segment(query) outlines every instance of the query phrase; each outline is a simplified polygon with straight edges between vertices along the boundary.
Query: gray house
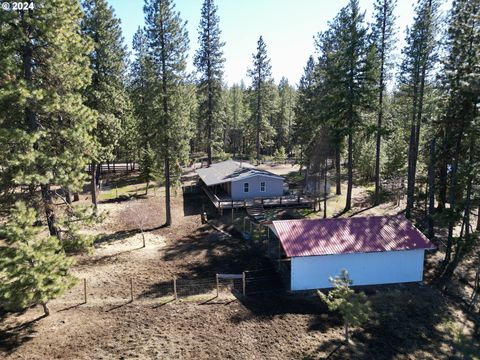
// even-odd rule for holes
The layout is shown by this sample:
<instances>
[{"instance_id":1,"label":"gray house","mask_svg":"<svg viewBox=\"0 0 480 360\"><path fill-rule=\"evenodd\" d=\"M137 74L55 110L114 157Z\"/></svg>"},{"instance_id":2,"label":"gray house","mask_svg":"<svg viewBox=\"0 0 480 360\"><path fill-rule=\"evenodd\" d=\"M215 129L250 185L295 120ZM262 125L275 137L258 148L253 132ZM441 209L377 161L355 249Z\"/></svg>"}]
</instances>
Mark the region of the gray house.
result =
<instances>
[{"instance_id":1,"label":"gray house","mask_svg":"<svg viewBox=\"0 0 480 360\"><path fill-rule=\"evenodd\" d=\"M201 186L210 198L214 201L244 200L246 199L276 197L282 196L283 192L284 178L264 170L257 169L252 165L248 163L229 160L213 164L206 168L197 169L196 171L200 179L199 181Z\"/></svg>"}]
</instances>

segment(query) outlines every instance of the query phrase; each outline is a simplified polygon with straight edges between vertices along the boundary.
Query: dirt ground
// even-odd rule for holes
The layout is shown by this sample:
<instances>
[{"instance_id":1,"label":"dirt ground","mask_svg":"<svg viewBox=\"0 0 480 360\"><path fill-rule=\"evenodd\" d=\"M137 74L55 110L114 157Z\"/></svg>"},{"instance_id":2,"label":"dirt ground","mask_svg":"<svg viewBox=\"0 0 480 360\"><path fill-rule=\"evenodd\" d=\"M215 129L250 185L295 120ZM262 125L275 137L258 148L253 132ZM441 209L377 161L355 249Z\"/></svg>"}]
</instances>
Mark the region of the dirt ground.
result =
<instances>
[{"instance_id":1,"label":"dirt ground","mask_svg":"<svg viewBox=\"0 0 480 360\"><path fill-rule=\"evenodd\" d=\"M243 240L223 236L201 222L200 214L204 209L213 216L213 211L202 195L177 193L172 202L173 227L164 228L164 201L162 189L158 189L147 196L128 201L106 200L100 205L100 211L108 211L107 221L90 231L101 235L92 254L77 256L73 272L80 279L87 279L88 304L83 304L83 285L82 281L62 297L51 302L51 316L40 319L41 310L38 306L20 314L0 315L0 358L11 359L275 359L372 359L460 359L460 349L469 351L480 344L471 341L471 334L479 331L472 318L468 317L463 308L428 285L408 285L366 289L375 311L370 321L362 327L353 329L352 344L349 348L341 345L343 326L337 314L332 313L314 296L293 296L280 291L243 297L225 290L218 297L208 293L204 297L185 296L173 302L172 279L197 279L200 283L210 286L216 273L239 273L245 270L265 270L272 266L258 250ZM130 278L133 282L134 301L130 303ZM142 231L145 236L146 247L142 249ZM89 195L82 194L83 201Z\"/></svg>"}]
</instances>

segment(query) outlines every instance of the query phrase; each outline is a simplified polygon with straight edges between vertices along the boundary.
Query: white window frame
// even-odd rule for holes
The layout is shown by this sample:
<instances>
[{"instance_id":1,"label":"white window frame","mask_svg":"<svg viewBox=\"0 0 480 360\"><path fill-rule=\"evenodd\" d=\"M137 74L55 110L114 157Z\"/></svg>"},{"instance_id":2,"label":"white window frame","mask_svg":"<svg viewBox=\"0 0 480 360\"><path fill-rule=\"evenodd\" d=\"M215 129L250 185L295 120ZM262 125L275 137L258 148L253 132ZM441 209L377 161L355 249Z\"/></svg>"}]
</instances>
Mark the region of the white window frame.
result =
<instances>
[{"instance_id":1,"label":"white window frame","mask_svg":"<svg viewBox=\"0 0 480 360\"><path fill-rule=\"evenodd\" d=\"M266 181L261 181L260 184L260 192L266 192ZM263 191L262 188L262 183L263 185Z\"/></svg>"},{"instance_id":2,"label":"white window frame","mask_svg":"<svg viewBox=\"0 0 480 360\"><path fill-rule=\"evenodd\" d=\"M243 185L243 192L245 193L249 193L250 184L248 182L244 182Z\"/></svg>"}]
</instances>

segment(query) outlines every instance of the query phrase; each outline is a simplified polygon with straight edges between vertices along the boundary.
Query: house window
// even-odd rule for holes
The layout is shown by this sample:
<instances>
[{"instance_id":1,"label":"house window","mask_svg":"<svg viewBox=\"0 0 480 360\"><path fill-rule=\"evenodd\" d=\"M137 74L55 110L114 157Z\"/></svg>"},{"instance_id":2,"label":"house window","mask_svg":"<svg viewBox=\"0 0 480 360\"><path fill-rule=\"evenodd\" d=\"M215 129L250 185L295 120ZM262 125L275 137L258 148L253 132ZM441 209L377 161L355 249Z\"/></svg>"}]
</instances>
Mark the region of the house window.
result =
<instances>
[{"instance_id":1,"label":"house window","mask_svg":"<svg viewBox=\"0 0 480 360\"><path fill-rule=\"evenodd\" d=\"M244 183L244 193L248 193L249 191L249 183Z\"/></svg>"},{"instance_id":2,"label":"house window","mask_svg":"<svg viewBox=\"0 0 480 360\"><path fill-rule=\"evenodd\" d=\"M266 182L260 182L260 190L261 192L265 192L266 190Z\"/></svg>"}]
</instances>

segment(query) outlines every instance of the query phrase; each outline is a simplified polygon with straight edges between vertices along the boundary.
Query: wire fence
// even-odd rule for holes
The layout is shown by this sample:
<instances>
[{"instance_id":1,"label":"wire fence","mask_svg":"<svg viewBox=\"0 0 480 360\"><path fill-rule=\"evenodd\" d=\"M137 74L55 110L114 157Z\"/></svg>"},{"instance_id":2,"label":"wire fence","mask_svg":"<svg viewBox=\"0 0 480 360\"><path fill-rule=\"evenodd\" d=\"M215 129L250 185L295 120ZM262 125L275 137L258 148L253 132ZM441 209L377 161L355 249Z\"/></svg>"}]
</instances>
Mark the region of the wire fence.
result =
<instances>
[{"instance_id":1,"label":"wire fence","mask_svg":"<svg viewBox=\"0 0 480 360\"><path fill-rule=\"evenodd\" d=\"M113 279L109 281L98 281L94 279L83 279L63 296L63 300L67 303L92 303L101 305L114 304L130 301L141 302L168 302L174 300L193 300L197 298L238 297L246 297L267 292L276 292L285 290L283 283L273 269L263 269L261 270L246 271L239 274L216 274L209 277L197 278L176 278L161 280L154 282L139 279L129 278Z\"/></svg>"}]
</instances>

